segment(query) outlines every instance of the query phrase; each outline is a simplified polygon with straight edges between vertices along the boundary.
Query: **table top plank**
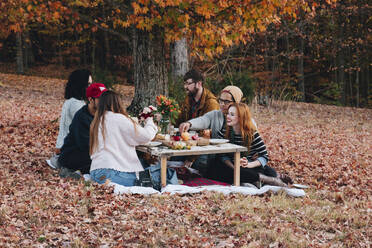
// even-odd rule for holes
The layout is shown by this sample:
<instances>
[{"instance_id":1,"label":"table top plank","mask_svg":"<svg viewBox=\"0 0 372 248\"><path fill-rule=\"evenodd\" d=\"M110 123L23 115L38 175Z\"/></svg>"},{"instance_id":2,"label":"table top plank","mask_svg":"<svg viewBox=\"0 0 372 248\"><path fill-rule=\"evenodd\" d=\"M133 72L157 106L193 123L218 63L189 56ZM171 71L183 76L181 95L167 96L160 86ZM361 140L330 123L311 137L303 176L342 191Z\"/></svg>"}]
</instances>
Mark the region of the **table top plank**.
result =
<instances>
[{"instance_id":1,"label":"table top plank","mask_svg":"<svg viewBox=\"0 0 372 248\"><path fill-rule=\"evenodd\" d=\"M152 155L153 156L180 156L201 155L208 154L229 153L242 152L247 151L247 148L245 147L229 143L225 143L227 144L216 145L198 146L192 146L190 150L186 149L182 150L174 150L164 146L155 147L143 146L138 146L135 148L139 151L148 153Z\"/></svg>"}]
</instances>

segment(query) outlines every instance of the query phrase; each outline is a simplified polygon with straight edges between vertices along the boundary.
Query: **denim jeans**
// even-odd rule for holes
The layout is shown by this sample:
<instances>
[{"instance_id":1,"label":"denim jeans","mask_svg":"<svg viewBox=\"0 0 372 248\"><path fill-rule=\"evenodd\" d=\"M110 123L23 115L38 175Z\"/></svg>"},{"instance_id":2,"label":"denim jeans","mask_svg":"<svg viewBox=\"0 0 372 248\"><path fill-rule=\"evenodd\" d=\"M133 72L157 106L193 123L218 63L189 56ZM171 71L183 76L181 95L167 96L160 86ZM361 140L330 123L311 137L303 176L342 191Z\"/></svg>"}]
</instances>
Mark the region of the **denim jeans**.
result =
<instances>
[{"instance_id":1,"label":"denim jeans","mask_svg":"<svg viewBox=\"0 0 372 248\"><path fill-rule=\"evenodd\" d=\"M123 172L111 169L97 169L92 171L91 172L90 174L92 179L100 184L104 184L107 179L114 183L116 183L125 186L135 186L136 174L135 172Z\"/></svg>"}]
</instances>

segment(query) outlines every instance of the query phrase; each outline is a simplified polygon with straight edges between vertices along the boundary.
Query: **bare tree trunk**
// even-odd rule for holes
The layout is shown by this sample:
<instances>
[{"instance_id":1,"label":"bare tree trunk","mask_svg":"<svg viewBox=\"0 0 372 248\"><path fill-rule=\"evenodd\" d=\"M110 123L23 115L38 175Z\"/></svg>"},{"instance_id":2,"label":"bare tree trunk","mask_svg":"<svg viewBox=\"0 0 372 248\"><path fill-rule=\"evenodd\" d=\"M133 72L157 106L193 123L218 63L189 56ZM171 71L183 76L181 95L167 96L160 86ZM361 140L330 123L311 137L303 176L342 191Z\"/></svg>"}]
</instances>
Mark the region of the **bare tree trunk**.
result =
<instances>
[{"instance_id":1,"label":"bare tree trunk","mask_svg":"<svg viewBox=\"0 0 372 248\"><path fill-rule=\"evenodd\" d=\"M165 59L165 55L164 40L162 34L163 30L159 28L154 28L152 33L147 32L136 29L134 30L133 39L134 78L135 88L135 94L131 104L128 108L128 111L133 114L138 114L144 107L155 103L155 97L160 94L168 96L168 80Z\"/></svg>"},{"instance_id":2,"label":"bare tree trunk","mask_svg":"<svg viewBox=\"0 0 372 248\"><path fill-rule=\"evenodd\" d=\"M291 76L291 70L290 65L291 67L290 51L289 35L289 32L287 32L286 35L286 39L287 55L287 72L289 79Z\"/></svg>"},{"instance_id":3,"label":"bare tree trunk","mask_svg":"<svg viewBox=\"0 0 372 248\"><path fill-rule=\"evenodd\" d=\"M369 99L370 83L370 70L371 66L368 64L367 63L366 70L366 79L365 83L366 87L365 100L367 106L369 103Z\"/></svg>"},{"instance_id":4,"label":"bare tree trunk","mask_svg":"<svg viewBox=\"0 0 372 248\"><path fill-rule=\"evenodd\" d=\"M304 67L304 40L301 36L300 39L299 55L298 62L299 86L298 84L301 95L300 101L305 101L305 92Z\"/></svg>"},{"instance_id":5,"label":"bare tree trunk","mask_svg":"<svg viewBox=\"0 0 372 248\"><path fill-rule=\"evenodd\" d=\"M350 71L349 74L349 87L350 91L349 98L350 99L349 102L350 106L353 106L353 86L352 82L353 84L352 75L352 71Z\"/></svg>"},{"instance_id":6,"label":"bare tree trunk","mask_svg":"<svg viewBox=\"0 0 372 248\"><path fill-rule=\"evenodd\" d=\"M171 46L171 75L173 80L177 80L178 78L183 76L189 69L188 53L187 40L186 38L183 38L179 40L174 42Z\"/></svg>"},{"instance_id":7,"label":"bare tree trunk","mask_svg":"<svg viewBox=\"0 0 372 248\"><path fill-rule=\"evenodd\" d=\"M57 36L58 42L58 60L61 67L63 66L63 58L62 54L61 41L61 36L59 32L58 32Z\"/></svg>"},{"instance_id":8,"label":"bare tree trunk","mask_svg":"<svg viewBox=\"0 0 372 248\"><path fill-rule=\"evenodd\" d=\"M345 81L345 66L344 55L342 50L339 51L339 57L338 55L339 60L338 67L338 75L339 81L342 91L341 97L341 101L343 105L346 105L346 89L347 89Z\"/></svg>"},{"instance_id":9,"label":"bare tree trunk","mask_svg":"<svg viewBox=\"0 0 372 248\"><path fill-rule=\"evenodd\" d=\"M359 89L360 91L359 86L360 88L359 79L359 70L357 70L356 73L356 107L359 107L360 99L360 93Z\"/></svg>"},{"instance_id":10,"label":"bare tree trunk","mask_svg":"<svg viewBox=\"0 0 372 248\"><path fill-rule=\"evenodd\" d=\"M22 39L24 44L23 47L24 51L23 55L24 63L24 69L26 72L30 65L34 63L34 58L33 53L31 47L31 41L30 36L28 31L24 31L22 34L23 39Z\"/></svg>"},{"instance_id":11,"label":"bare tree trunk","mask_svg":"<svg viewBox=\"0 0 372 248\"><path fill-rule=\"evenodd\" d=\"M91 55L92 63L91 67L92 69L92 73L95 73L96 63L96 43L95 34L96 33L92 32L92 48Z\"/></svg>"},{"instance_id":12,"label":"bare tree trunk","mask_svg":"<svg viewBox=\"0 0 372 248\"><path fill-rule=\"evenodd\" d=\"M257 71L257 60L256 55L257 57L256 52L256 44L254 41L253 46L253 53L254 67L254 73L258 72Z\"/></svg>"},{"instance_id":13,"label":"bare tree trunk","mask_svg":"<svg viewBox=\"0 0 372 248\"><path fill-rule=\"evenodd\" d=\"M110 47L109 36L107 31L104 31L104 36L105 52L105 68L110 68L112 64L111 61L111 51Z\"/></svg>"},{"instance_id":14,"label":"bare tree trunk","mask_svg":"<svg viewBox=\"0 0 372 248\"><path fill-rule=\"evenodd\" d=\"M16 43L17 51L16 55L17 73L20 74L24 74L24 66L23 61L24 63L23 54L22 34L21 32L17 32L16 35Z\"/></svg>"}]
</instances>

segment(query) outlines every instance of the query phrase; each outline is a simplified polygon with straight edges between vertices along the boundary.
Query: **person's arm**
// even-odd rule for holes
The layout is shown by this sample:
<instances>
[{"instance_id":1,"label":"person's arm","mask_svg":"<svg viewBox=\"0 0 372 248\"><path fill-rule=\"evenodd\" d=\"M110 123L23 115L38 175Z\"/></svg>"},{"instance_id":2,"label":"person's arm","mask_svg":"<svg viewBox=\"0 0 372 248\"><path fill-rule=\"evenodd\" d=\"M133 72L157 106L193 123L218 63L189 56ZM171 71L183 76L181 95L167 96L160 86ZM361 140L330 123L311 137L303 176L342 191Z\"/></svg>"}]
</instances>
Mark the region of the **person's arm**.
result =
<instances>
[{"instance_id":1,"label":"person's arm","mask_svg":"<svg viewBox=\"0 0 372 248\"><path fill-rule=\"evenodd\" d=\"M192 131L193 130L199 130L211 128L210 127L213 119L217 118L217 112L220 110L215 110L210 112L209 112L200 117L189 120L188 122L190 122Z\"/></svg>"},{"instance_id":2,"label":"person's arm","mask_svg":"<svg viewBox=\"0 0 372 248\"><path fill-rule=\"evenodd\" d=\"M233 169L235 168L233 162L232 161L228 159L229 160L225 160L223 161L225 165Z\"/></svg>"},{"instance_id":3,"label":"person's arm","mask_svg":"<svg viewBox=\"0 0 372 248\"><path fill-rule=\"evenodd\" d=\"M59 131L56 143L56 148L59 149L63 146L64 140L64 139L67 135L69 131L69 126L71 123L73 118L77 111L81 109L84 105L83 101L76 100L74 101L65 102L62 109L61 114L60 120Z\"/></svg>"},{"instance_id":4,"label":"person's arm","mask_svg":"<svg viewBox=\"0 0 372 248\"><path fill-rule=\"evenodd\" d=\"M209 128L212 120L216 114L212 112L207 113L202 116L198 117L182 123L179 126L179 132L187 132L189 129L194 130L200 130Z\"/></svg>"},{"instance_id":5,"label":"person's arm","mask_svg":"<svg viewBox=\"0 0 372 248\"><path fill-rule=\"evenodd\" d=\"M122 117L117 117L121 119L120 121L119 128L121 137L126 140L129 145L135 146L139 145L144 144L151 141L155 136L158 130L156 126L153 121L153 118L150 117L145 120L145 125L146 126L142 127L139 125L135 124L126 117L123 114Z\"/></svg>"},{"instance_id":6,"label":"person's arm","mask_svg":"<svg viewBox=\"0 0 372 248\"><path fill-rule=\"evenodd\" d=\"M262 165L264 167L267 163L269 159L268 153L266 149L266 147L261 137L257 131L254 134L254 136L250 146L249 153L252 156L256 154L257 154L258 158L253 161L248 162L248 160L247 159L247 164L242 167L252 168L257 167Z\"/></svg>"},{"instance_id":7,"label":"person's arm","mask_svg":"<svg viewBox=\"0 0 372 248\"><path fill-rule=\"evenodd\" d=\"M67 136L68 130L67 130L63 127L66 125L64 125L67 112L66 107L66 101L63 105L61 112L61 114L59 124L59 129L57 138L56 143L56 149L60 149L63 145L64 141L64 138ZM57 153L57 150L56 151Z\"/></svg>"},{"instance_id":8,"label":"person's arm","mask_svg":"<svg viewBox=\"0 0 372 248\"><path fill-rule=\"evenodd\" d=\"M85 104L83 101L79 100L74 100L71 104L69 109L68 112L69 110L69 115L71 119L72 120L77 111L81 109Z\"/></svg>"},{"instance_id":9,"label":"person's arm","mask_svg":"<svg viewBox=\"0 0 372 248\"><path fill-rule=\"evenodd\" d=\"M254 161L250 162L247 161L249 160L245 157L242 157L240 161L240 163L241 167L246 168L251 168L260 167L261 165L263 166L265 165L262 165L260 161L258 159Z\"/></svg>"}]
</instances>

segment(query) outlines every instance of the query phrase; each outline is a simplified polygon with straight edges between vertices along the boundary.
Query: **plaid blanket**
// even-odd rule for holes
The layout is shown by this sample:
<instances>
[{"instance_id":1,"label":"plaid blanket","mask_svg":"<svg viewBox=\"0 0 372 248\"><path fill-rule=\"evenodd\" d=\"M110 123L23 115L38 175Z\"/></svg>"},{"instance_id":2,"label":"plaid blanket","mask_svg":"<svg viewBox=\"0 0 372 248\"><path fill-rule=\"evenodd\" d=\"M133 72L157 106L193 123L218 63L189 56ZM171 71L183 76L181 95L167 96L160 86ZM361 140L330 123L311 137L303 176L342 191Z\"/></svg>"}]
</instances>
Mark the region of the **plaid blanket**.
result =
<instances>
[{"instance_id":1,"label":"plaid blanket","mask_svg":"<svg viewBox=\"0 0 372 248\"><path fill-rule=\"evenodd\" d=\"M213 180L208 179L206 178L198 177L196 178L191 178L183 183L182 185L184 185L192 187L202 186L211 185L216 185L231 186L231 185L226 183Z\"/></svg>"}]
</instances>

